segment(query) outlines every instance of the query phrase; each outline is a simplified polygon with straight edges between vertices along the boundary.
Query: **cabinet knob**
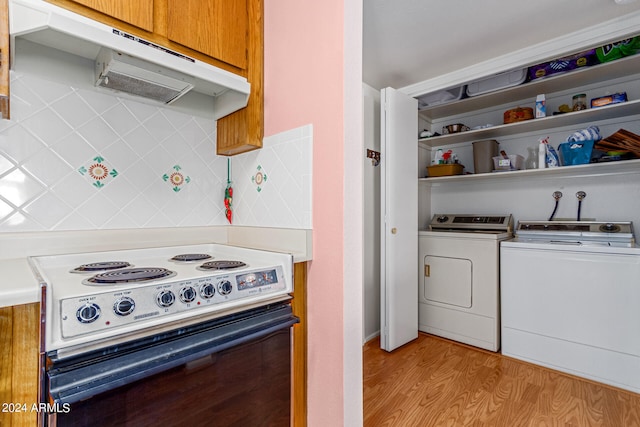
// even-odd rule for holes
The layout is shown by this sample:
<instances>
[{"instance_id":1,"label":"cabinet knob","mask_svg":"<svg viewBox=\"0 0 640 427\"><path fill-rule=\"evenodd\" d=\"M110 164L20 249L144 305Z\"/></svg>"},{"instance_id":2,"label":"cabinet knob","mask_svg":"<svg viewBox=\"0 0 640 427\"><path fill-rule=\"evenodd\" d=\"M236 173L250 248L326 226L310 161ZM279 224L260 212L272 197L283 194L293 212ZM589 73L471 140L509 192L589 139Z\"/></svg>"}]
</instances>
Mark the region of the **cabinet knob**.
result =
<instances>
[{"instance_id":1,"label":"cabinet knob","mask_svg":"<svg viewBox=\"0 0 640 427\"><path fill-rule=\"evenodd\" d=\"M391 233L393 234L397 234L397 230L395 227L391 229Z\"/></svg>"}]
</instances>

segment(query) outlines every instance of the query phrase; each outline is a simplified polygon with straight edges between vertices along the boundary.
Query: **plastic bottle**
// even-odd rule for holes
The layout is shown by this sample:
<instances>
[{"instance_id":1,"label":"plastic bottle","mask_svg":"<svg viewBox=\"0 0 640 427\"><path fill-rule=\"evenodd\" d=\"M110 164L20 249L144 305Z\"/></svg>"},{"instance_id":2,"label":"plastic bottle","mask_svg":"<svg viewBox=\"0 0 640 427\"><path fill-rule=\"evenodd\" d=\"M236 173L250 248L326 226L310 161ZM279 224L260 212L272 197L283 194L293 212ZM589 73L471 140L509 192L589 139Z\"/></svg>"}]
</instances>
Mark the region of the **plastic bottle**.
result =
<instances>
[{"instance_id":1,"label":"plastic bottle","mask_svg":"<svg viewBox=\"0 0 640 427\"><path fill-rule=\"evenodd\" d=\"M549 168L556 167L560 166L559 156L551 144L548 144L548 140L546 144L547 153L546 155L547 163L547 167Z\"/></svg>"},{"instance_id":2,"label":"plastic bottle","mask_svg":"<svg viewBox=\"0 0 640 427\"><path fill-rule=\"evenodd\" d=\"M443 153L443 149L439 148L436 151L432 164L434 164L435 165L444 163Z\"/></svg>"},{"instance_id":3,"label":"plastic bottle","mask_svg":"<svg viewBox=\"0 0 640 427\"><path fill-rule=\"evenodd\" d=\"M526 158L525 165L526 169L537 169L538 167L538 148L539 147L536 146L532 147L527 147L528 153L527 160Z\"/></svg>"},{"instance_id":4,"label":"plastic bottle","mask_svg":"<svg viewBox=\"0 0 640 427\"><path fill-rule=\"evenodd\" d=\"M535 117L537 118L541 118L546 116L546 99L544 94L539 94L536 99L535 108Z\"/></svg>"},{"instance_id":5,"label":"plastic bottle","mask_svg":"<svg viewBox=\"0 0 640 427\"><path fill-rule=\"evenodd\" d=\"M548 140L548 138L544 138L546 139L540 139L539 141L538 154L538 168L546 168L546 144Z\"/></svg>"}]
</instances>

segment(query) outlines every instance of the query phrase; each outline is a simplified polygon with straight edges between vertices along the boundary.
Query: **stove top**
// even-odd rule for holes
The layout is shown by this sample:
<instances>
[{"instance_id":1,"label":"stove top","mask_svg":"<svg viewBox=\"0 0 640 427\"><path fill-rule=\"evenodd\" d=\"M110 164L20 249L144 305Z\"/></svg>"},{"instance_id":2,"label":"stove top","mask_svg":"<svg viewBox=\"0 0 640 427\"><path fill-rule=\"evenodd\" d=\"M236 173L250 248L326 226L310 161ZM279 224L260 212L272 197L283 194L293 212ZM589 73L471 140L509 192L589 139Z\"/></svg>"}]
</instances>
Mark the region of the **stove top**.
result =
<instances>
[{"instance_id":1,"label":"stove top","mask_svg":"<svg viewBox=\"0 0 640 427\"><path fill-rule=\"evenodd\" d=\"M40 280L46 287L46 351L78 348L98 343L109 345L125 340L128 335L149 335L172 324L189 324L288 299L293 289L293 264L292 255L216 244L149 248L141 249L31 257L29 260Z\"/></svg>"}]
</instances>

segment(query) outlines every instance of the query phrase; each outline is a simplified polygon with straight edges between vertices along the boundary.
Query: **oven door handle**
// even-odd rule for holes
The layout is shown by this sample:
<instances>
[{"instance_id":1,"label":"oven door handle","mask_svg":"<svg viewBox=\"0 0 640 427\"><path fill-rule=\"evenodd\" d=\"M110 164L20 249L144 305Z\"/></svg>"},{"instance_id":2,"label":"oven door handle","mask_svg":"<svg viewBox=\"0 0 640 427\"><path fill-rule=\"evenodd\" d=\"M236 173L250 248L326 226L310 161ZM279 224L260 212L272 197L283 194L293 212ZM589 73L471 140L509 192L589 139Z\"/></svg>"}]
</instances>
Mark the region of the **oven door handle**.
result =
<instances>
[{"instance_id":1,"label":"oven door handle","mask_svg":"<svg viewBox=\"0 0 640 427\"><path fill-rule=\"evenodd\" d=\"M241 344L267 336L274 332L290 327L300 320L292 315L290 305L283 306L245 319L236 320L195 333L140 349L136 351L114 356L88 364L84 363L52 369L48 372L48 392L53 402L60 404L67 403L71 404L140 380L156 374Z\"/></svg>"}]
</instances>

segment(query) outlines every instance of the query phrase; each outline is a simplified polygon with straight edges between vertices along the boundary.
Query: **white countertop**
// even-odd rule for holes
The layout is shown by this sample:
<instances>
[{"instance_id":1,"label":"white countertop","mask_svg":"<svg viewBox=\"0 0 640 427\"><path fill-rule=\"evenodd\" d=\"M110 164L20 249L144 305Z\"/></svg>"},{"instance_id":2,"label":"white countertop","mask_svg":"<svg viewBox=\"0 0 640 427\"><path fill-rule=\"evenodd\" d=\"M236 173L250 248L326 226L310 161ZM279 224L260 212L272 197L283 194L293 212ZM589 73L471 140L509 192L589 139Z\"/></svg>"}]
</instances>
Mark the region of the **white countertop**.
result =
<instances>
[{"instance_id":1,"label":"white countertop","mask_svg":"<svg viewBox=\"0 0 640 427\"><path fill-rule=\"evenodd\" d=\"M231 226L219 227L195 227L173 228L71 231L9 233L0 233L0 271L2 279L0 281L0 307L10 306L38 302L40 298L39 284L27 260L29 256L71 253L192 244L211 243L227 244L292 254L296 263L312 260L311 244L312 232L306 229L289 229Z\"/></svg>"},{"instance_id":2,"label":"white countertop","mask_svg":"<svg viewBox=\"0 0 640 427\"><path fill-rule=\"evenodd\" d=\"M36 302L40 300L39 285L25 257L12 259L0 260L0 271L2 274L2 281L0 281L0 307L10 306Z\"/></svg>"}]
</instances>

